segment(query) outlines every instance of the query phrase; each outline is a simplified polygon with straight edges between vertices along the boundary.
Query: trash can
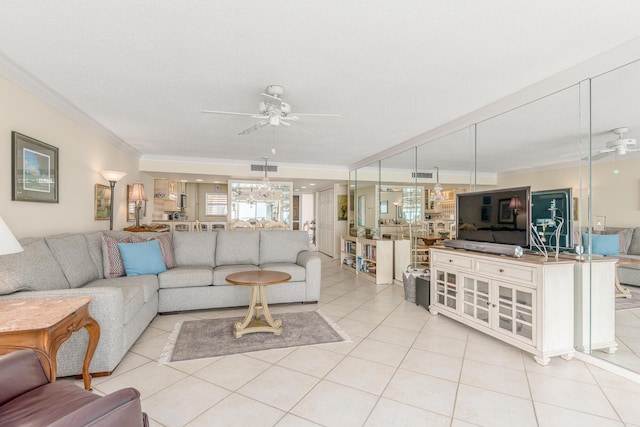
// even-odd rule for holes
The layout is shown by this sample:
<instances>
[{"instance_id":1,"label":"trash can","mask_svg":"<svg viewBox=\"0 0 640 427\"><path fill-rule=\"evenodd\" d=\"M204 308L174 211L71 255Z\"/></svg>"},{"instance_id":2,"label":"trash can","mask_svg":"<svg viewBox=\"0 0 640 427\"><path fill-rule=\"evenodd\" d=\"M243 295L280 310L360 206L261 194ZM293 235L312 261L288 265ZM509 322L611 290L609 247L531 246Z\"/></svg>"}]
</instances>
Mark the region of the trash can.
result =
<instances>
[{"instance_id":1,"label":"trash can","mask_svg":"<svg viewBox=\"0 0 640 427\"><path fill-rule=\"evenodd\" d=\"M430 302L430 275L427 273L416 276L415 287L416 304L428 309Z\"/></svg>"},{"instance_id":2,"label":"trash can","mask_svg":"<svg viewBox=\"0 0 640 427\"><path fill-rule=\"evenodd\" d=\"M416 292L417 286L416 281L418 277L429 277L429 270L427 269L420 270L412 267L413 266L409 265L406 270L403 274L403 282L405 294L405 300L409 302L417 304L416 297Z\"/></svg>"}]
</instances>

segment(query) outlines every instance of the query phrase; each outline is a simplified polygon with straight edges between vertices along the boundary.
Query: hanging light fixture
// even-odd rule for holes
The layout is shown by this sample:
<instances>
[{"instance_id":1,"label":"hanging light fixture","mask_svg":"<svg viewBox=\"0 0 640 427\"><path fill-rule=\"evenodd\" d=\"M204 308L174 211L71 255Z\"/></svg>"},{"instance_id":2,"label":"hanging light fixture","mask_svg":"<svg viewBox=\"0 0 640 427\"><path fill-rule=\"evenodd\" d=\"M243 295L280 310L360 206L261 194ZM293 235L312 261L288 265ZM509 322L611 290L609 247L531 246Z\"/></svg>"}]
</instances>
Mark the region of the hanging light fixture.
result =
<instances>
[{"instance_id":1,"label":"hanging light fixture","mask_svg":"<svg viewBox=\"0 0 640 427\"><path fill-rule=\"evenodd\" d=\"M435 203L435 205L440 205L441 201L443 201L444 197L442 193L443 188L440 183L439 180L439 167L437 166L435 167L436 171L436 184L435 184L433 193L429 196L429 201Z\"/></svg>"},{"instance_id":2,"label":"hanging light fixture","mask_svg":"<svg viewBox=\"0 0 640 427\"><path fill-rule=\"evenodd\" d=\"M269 159L265 156L264 172L264 176L260 185L259 186L259 192L260 196L266 200L273 194L274 190L272 185L267 175L268 167L267 160Z\"/></svg>"}]
</instances>

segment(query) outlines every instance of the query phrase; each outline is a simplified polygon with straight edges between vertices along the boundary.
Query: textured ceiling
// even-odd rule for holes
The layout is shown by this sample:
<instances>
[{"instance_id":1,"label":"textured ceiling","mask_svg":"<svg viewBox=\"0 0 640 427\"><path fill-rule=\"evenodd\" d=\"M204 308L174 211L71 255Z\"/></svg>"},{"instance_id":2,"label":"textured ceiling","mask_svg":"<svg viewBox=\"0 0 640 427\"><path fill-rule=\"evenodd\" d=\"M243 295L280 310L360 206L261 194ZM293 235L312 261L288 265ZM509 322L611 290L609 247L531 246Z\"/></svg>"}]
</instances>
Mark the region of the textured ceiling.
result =
<instances>
[{"instance_id":1,"label":"textured ceiling","mask_svg":"<svg viewBox=\"0 0 640 427\"><path fill-rule=\"evenodd\" d=\"M1 0L0 5L0 53L32 75L145 156L170 156L256 161L265 156L278 163L346 166L399 144L639 36L640 1L558 0L480 2L473 0L391 2L387 0L302 2L290 0L267 2L149 0L144 1L28 0ZM266 127L249 136L236 135L253 122L246 117L205 115L203 109L256 113L261 93L270 83L284 86L284 97L294 112L341 114L342 124L307 124L303 128Z\"/></svg>"}]
</instances>

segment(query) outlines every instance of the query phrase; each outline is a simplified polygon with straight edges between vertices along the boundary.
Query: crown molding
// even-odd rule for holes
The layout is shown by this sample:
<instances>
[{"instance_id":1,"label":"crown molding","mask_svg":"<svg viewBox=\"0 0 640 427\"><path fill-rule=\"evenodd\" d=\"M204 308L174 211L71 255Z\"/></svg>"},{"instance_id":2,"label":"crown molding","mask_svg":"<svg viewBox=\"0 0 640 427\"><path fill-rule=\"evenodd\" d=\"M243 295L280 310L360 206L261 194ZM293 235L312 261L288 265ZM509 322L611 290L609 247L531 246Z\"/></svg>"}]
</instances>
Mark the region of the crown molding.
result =
<instances>
[{"instance_id":1,"label":"crown molding","mask_svg":"<svg viewBox=\"0 0 640 427\"><path fill-rule=\"evenodd\" d=\"M0 52L0 74L8 80L12 82L42 101L84 126L97 135L117 148L136 158L140 158L141 153L72 103L67 99L17 64L4 54Z\"/></svg>"}]
</instances>

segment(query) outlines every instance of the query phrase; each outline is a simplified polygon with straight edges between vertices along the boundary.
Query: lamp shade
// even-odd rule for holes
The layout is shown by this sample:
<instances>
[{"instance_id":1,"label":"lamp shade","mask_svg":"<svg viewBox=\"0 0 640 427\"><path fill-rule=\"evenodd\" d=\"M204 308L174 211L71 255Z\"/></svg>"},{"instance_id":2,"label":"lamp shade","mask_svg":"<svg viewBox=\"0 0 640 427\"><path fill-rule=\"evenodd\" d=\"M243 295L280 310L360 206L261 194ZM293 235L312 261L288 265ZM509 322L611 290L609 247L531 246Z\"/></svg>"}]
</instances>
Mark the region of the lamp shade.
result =
<instances>
[{"instance_id":1,"label":"lamp shade","mask_svg":"<svg viewBox=\"0 0 640 427\"><path fill-rule=\"evenodd\" d=\"M509 206L510 209L522 209L522 203L519 197L517 196L513 196L510 201Z\"/></svg>"},{"instance_id":2,"label":"lamp shade","mask_svg":"<svg viewBox=\"0 0 640 427\"><path fill-rule=\"evenodd\" d=\"M22 252L24 250L1 217L0 218L0 255Z\"/></svg>"},{"instance_id":3,"label":"lamp shade","mask_svg":"<svg viewBox=\"0 0 640 427\"><path fill-rule=\"evenodd\" d=\"M102 177L103 175L104 179L110 182L117 182L125 176L127 174L124 172L114 171L110 170L106 170L102 172Z\"/></svg>"},{"instance_id":4,"label":"lamp shade","mask_svg":"<svg viewBox=\"0 0 640 427\"><path fill-rule=\"evenodd\" d=\"M137 182L132 185L131 193L129 199L131 201L147 201L148 199L145 193L144 186L142 183Z\"/></svg>"}]
</instances>

